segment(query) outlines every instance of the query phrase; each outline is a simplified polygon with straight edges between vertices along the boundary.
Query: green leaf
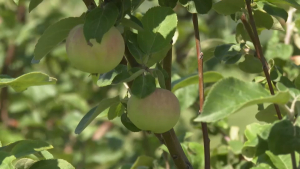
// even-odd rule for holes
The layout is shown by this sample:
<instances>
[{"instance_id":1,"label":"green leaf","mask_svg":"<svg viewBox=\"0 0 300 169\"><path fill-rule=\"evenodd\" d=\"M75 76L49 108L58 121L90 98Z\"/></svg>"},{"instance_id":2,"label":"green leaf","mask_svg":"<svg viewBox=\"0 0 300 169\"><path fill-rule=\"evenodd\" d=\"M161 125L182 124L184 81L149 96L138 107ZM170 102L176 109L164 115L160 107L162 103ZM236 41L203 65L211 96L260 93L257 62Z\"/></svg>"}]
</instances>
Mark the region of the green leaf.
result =
<instances>
[{"instance_id":1,"label":"green leaf","mask_svg":"<svg viewBox=\"0 0 300 169\"><path fill-rule=\"evenodd\" d=\"M44 151L40 151L35 154L39 154L37 155L43 158L41 159L53 159L54 158L52 154L48 151L46 150L42 150Z\"/></svg>"},{"instance_id":2,"label":"green leaf","mask_svg":"<svg viewBox=\"0 0 300 169\"><path fill-rule=\"evenodd\" d=\"M118 84L131 81L135 79L139 76L145 72L145 70L144 69L136 68L132 68L131 70L127 71L123 71L123 72L119 74L113 79L112 84Z\"/></svg>"},{"instance_id":3,"label":"green leaf","mask_svg":"<svg viewBox=\"0 0 300 169\"><path fill-rule=\"evenodd\" d=\"M190 85L197 84L199 83L199 78L198 74L197 74L182 78L172 82L172 92L174 92L179 89ZM208 71L210 72L204 72L203 75L203 82L206 83L213 83L218 81L224 77L220 74L220 73L212 71Z\"/></svg>"},{"instance_id":4,"label":"green leaf","mask_svg":"<svg viewBox=\"0 0 300 169\"><path fill-rule=\"evenodd\" d=\"M207 97L204 104L203 111L194 121L201 122L215 122L224 118L225 118L243 108L248 106L263 103L273 103L284 104L288 102L290 98L289 92L278 92L274 97L265 89L259 84L251 82L245 82L231 77L229 78L223 79L215 84L212 88Z\"/></svg>"},{"instance_id":5,"label":"green leaf","mask_svg":"<svg viewBox=\"0 0 300 169\"><path fill-rule=\"evenodd\" d=\"M133 11L137 9L144 1L145 0L131 0L131 11Z\"/></svg>"},{"instance_id":6,"label":"green leaf","mask_svg":"<svg viewBox=\"0 0 300 169\"><path fill-rule=\"evenodd\" d=\"M0 168L3 169L15 169L15 168L12 163L16 158L16 157L7 152L0 151Z\"/></svg>"},{"instance_id":7,"label":"green leaf","mask_svg":"<svg viewBox=\"0 0 300 169\"><path fill-rule=\"evenodd\" d=\"M109 31L112 26L114 26L115 23L118 17L119 12L117 7L112 3L110 3L101 8L96 8L91 11L87 13L86 18L83 29L84 34L87 41L91 39L96 39L97 42L100 43L104 34Z\"/></svg>"},{"instance_id":8,"label":"green leaf","mask_svg":"<svg viewBox=\"0 0 300 169\"><path fill-rule=\"evenodd\" d=\"M124 126L129 130L133 132L137 132L142 131L134 125L127 116L126 112L125 114L124 112L121 117L121 121Z\"/></svg>"},{"instance_id":9,"label":"green leaf","mask_svg":"<svg viewBox=\"0 0 300 169\"><path fill-rule=\"evenodd\" d=\"M177 5L178 0L158 0L159 5L161 6L173 8Z\"/></svg>"},{"instance_id":10,"label":"green leaf","mask_svg":"<svg viewBox=\"0 0 300 169\"><path fill-rule=\"evenodd\" d=\"M138 32L137 40L140 48L141 48L143 52L149 55L162 49L169 44L170 44L176 30L177 24L177 16L175 12L170 8L166 7L153 7L146 12L142 19L142 23L144 27L144 30Z\"/></svg>"},{"instance_id":11,"label":"green leaf","mask_svg":"<svg viewBox=\"0 0 300 169\"><path fill-rule=\"evenodd\" d=\"M165 58L167 54L170 50L172 46L173 45L169 44L167 45L162 49L149 55L149 57L146 63L146 66L149 67L153 66L155 63L159 62Z\"/></svg>"},{"instance_id":12,"label":"green leaf","mask_svg":"<svg viewBox=\"0 0 300 169\"><path fill-rule=\"evenodd\" d=\"M236 28L236 42L239 43L246 43L246 41L251 41L251 40L249 36L242 23L238 23L238 24Z\"/></svg>"},{"instance_id":13,"label":"green leaf","mask_svg":"<svg viewBox=\"0 0 300 169\"><path fill-rule=\"evenodd\" d=\"M50 77L47 75L43 73L37 72L31 72L18 77L19 78L14 78L4 75L0 75L0 88L7 87L11 87L17 92L21 92L27 89L28 87L35 86L47 85L54 84L56 83L57 79Z\"/></svg>"},{"instance_id":14,"label":"green leaf","mask_svg":"<svg viewBox=\"0 0 300 169\"><path fill-rule=\"evenodd\" d=\"M80 134L95 118L101 113L115 103L120 101L119 96L117 96L113 98L108 98L101 100L99 104L95 107L90 110L81 120L77 126L75 130L75 134Z\"/></svg>"},{"instance_id":15,"label":"green leaf","mask_svg":"<svg viewBox=\"0 0 300 169\"><path fill-rule=\"evenodd\" d=\"M136 78L133 82L133 84L131 90L132 94L139 98L144 98L149 95L153 92L155 91L156 87L155 82L155 78L151 75L147 74L149 75L142 75Z\"/></svg>"},{"instance_id":16,"label":"green leaf","mask_svg":"<svg viewBox=\"0 0 300 169\"><path fill-rule=\"evenodd\" d=\"M84 22L84 18L83 16L81 17L72 17L63 19L55 23L47 28L43 34L39 39L35 47L34 52L34 58L32 59L32 63L39 63L40 58L41 59L57 46L57 45L65 39L66 39L71 29L78 25L83 23Z\"/></svg>"},{"instance_id":17,"label":"green leaf","mask_svg":"<svg viewBox=\"0 0 300 169\"><path fill-rule=\"evenodd\" d=\"M114 69L106 73L100 75L99 79L97 81L97 86L101 87L111 85L114 79L118 74L124 72L122 71L127 71L127 66L125 65L119 64L121 65L119 65Z\"/></svg>"},{"instance_id":18,"label":"green leaf","mask_svg":"<svg viewBox=\"0 0 300 169\"><path fill-rule=\"evenodd\" d=\"M257 58L251 55L245 55L245 59L244 61L239 63L238 65L241 70L247 73L261 73L263 71L262 66L262 65L261 61Z\"/></svg>"},{"instance_id":19,"label":"green leaf","mask_svg":"<svg viewBox=\"0 0 300 169\"><path fill-rule=\"evenodd\" d=\"M34 160L27 158L22 158L16 162L15 165L15 169L29 169L35 162Z\"/></svg>"},{"instance_id":20,"label":"green leaf","mask_svg":"<svg viewBox=\"0 0 300 169\"><path fill-rule=\"evenodd\" d=\"M264 29L271 29L273 25L273 20L271 16L267 13L263 11L259 10L255 10L253 15L258 31L260 31Z\"/></svg>"},{"instance_id":21,"label":"green leaf","mask_svg":"<svg viewBox=\"0 0 300 169\"><path fill-rule=\"evenodd\" d=\"M230 43L232 44L226 44L217 46L215 49L214 53L215 57L216 57L221 60L225 60L225 61L229 58L233 57L239 54L240 54L241 49L241 45L240 44L236 44Z\"/></svg>"},{"instance_id":22,"label":"green leaf","mask_svg":"<svg viewBox=\"0 0 300 169\"><path fill-rule=\"evenodd\" d=\"M212 7L212 0L179 0L179 1L190 13L194 13L205 14L209 12Z\"/></svg>"},{"instance_id":23,"label":"green leaf","mask_svg":"<svg viewBox=\"0 0 300 169\"><path fill-rule=\"evenodd\" d=\"M286 163L290 163L291 165L291 158L290 160L291 156L289 155L285 155L277 156L272 153L273 152L267 151L266 152L266 156L267 154L273 164L276 168L293 168L292 165L288 166L286 166Z\"/></svg>"},{"instance_id":24,"label":"green leaf","mask_svg":"<svg viewBox=\"0 0 300 169\"><path fill-rule=\"evenodd\" d=\"M119 102L115 103L110 107L107 115L109 120L113 120L114 118L123 114L125 109L125 108L121 102L117 103Z\"/></svg>"},{"instance_id":25,"label":"green leaf","mask_svg":"<svg viewBox=\"0 0 300 169\"><path fill-rule=\"evenodd\" d=\"M300 143L299 145L300 139L300 128L299 126L295 126L288 120L281 120L273 125L270 132L268 139L268 143L270 151L275 155L284 154L289 154L295 151L300 152Z\"/></svg>"},{"instance_id":26,"label":"green leaf","mask_svg":"<svg viewBox=\"0 0 300 169\"><path fill-rule=\"evenodd\" d=\"M39 140L21 140L7 145L0 148L0 151L4 151L9 152L17 158L19 158L28 155L33 154L40 151L51 149L54 147L46 142Z\"/></svg>"},{"instance_id":27,"label":"green leaf","mask_svg":"<svg viewBox=\"0 0 300 169\"><path fill-rule=\"evenodd\" d=\"M163 73L161 73L163 72L158 69L155 69L157 70L153 70L155 71L153 72L158 79L159 84L161 88L166 89L165 82L165 78Z\"/></svg>"},{"instance_id":28,"label":"green leaf","mask_svg":"<svg viewBox=\"0 0 300 169\"><path fill-rule=\"evenodd\" d=\"M272 123L278 120L278 118L275 108L273 104L270 105L266 108L258 112L255 116L255 118L259 121L265 122L268 123ZM283 105L279 105L279 108L282 115L285 116L287 112L287 111Z\"/></svg>"},{"instance_id":29,"label":"green leaf","mask_svg":"<svg viewBox=\"0 0 300 169\"><path fill-rule=\"evenodd\" d=\"M33 164L29 169L75 169L75 167L74 167L68 162L62 159L51 159L49 160L41 160Z\"/></svg>"},{"instance_id":30,"label":"green leaf","mask_svg":"<svg viewBox=\"0 0 300 169\"><path fill-rule=\"evenodd\" d=\"M263 10L265 10L268 14L279 17L285 20L286 21L287 21L288 15L288 14L284 9L274 6L275 5L264 4Z\"/></svg>"},{"instance_id":31,"label":"green leaf","mask_svg":"<svg viewBox=\"0 0 300 169\"><path fill-rule=\"evenodd\" d=\"M142 155L143 156L139 156L134 163L131 168L132 169L139 169L139 167L153 167L153 163L155 159L153 158L148 156Z\"/></svg>"},{"instance_id":32,"label":"green leaf","mask_svg":"<svg viewBox=\"0 0 300 169\"><path fill-rule=\"evenodd\" d=\"M31 0L29 4L29 13L41 3L44 1L42 0Z\"/></svg>"},{"instance_id":33,"label":"green leaf","mask_svg":"<svg viewBox=\"0 0 300 169\"><path fill-rule=\"evenodd\" d=\"M244 133L247 140L244 144L244 146L242 150L242 154L245 156L249 158L254 158L252 157L258 156L264 153L268 148L267 137L268 139L270 128L273 126L270 124L263 124L253 123L249 125L248 124Z\"/></svg>"},{"instance_id":34,"label":"green leaf","mask_svg":"<svg viewBox=\"0 0 300 169\"><path fill-rule=\"evenodd\" d=\"M294 0L266 0L266 1L276 5L276 6L281 7L284 5L292 6L293 7L299 10L300 9L300 5Z\"/></svg>"},{"instance_id":35,"label":"green leaf","mask_svg":"<svg viewBox=\"0 0 300 169\"><path fill-rule=\"evenodd\" d=\"M300 90L300 74L295 78L294 83L295 87L296 85L296 88Z\"/></svg>"},{"instance_id":36,"label":"green leaf","mask_svg":"<svg viewBox=\"0 0 300 169\"><path fill-rule=\"evenodd\" d=\"M265 55L266 58L269 59L279 58L284 60L288 60L291 56L293 52L293 49L292 45L280 43L270 44L269 42L268 45Z\"/></svg>"},{"instance_id":37,"label":"green leaf","mask_svg":"<svg viewBox=\"0 0 300 169\"><path fill-rule=\"evenodd\" d=\"M138 31L143 30L143 26L140 20L135 17L136 16L130 15L128 20L128 18L122 18L121 21L122 25L124 25L124 26L132 28L138 30Z\"/></svg>"},{"instance_id":38,"label":"green leaf","mask_svg":"<svg viewBox=\"0 0 300 169\"><path fill-rule=\"evenodd\" d=\"M239 11L245 7L245 2L242 0L223 0L218 2L214 4L213 5L213 9L220 14L227 15L233 14L238 11Z\"/></svg>"},{"instance_id":39,"label":"green leaf","mask_svg":"<svg viewBox=\"0 0 300 169\"><path fill-rule=\"evenodd\" d=\"M243 147L243 143L241 141L237 140L230 140L228 143L230 148L234 154L238 155L239 153L240 155Z\"/></svg>"},{"instance_id":40,"label":"green leaf","mask_svg":"<svg viewBox=\"0 0 300 169\"><path fill-rule=\"evenodd\" d=\"M125 34L125 38L126 44L129 50L129 51L133 57L134 57L137 62L141 64L145 62L145 56L146 54L141 50L137 41L137 34L134 33L130 31L127 31Z\"/></svg>"}]
</instances>

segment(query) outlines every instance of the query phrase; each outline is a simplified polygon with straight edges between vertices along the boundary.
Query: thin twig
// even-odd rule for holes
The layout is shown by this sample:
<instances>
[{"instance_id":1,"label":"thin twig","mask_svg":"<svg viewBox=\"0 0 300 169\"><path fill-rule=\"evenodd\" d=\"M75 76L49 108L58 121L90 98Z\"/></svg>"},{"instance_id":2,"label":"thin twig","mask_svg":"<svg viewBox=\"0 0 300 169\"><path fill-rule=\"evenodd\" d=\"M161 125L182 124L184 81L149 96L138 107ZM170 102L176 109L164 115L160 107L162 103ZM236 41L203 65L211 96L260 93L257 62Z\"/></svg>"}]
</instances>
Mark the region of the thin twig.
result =
<instances>
[{"instance_id":1,"label":"thin twig","mask_svg":"<svg viewBox=\"0 0 300 169\"><path fill-rule=\"evenodd\" d=\"M200 106L199 113L200 115L203 110L204 98L204 91L203 72L203 54L201 51L200 38L198 26L198 19L197 14L193 14L193 19L194 31L196 46L197 53L198 67L199 85L199 104ZM204 147L205 165L205 169L210 169L210 140L208 134L207 124L203 122L201 122L202 128L203 137Z\"/></svg>"},{"instance_id":2,"label":"thin twig","mask_svg":"<svg viewBox=\"0 0 300 169\"><path fill-rule=\"evenodd\" d=\"M293 29L295 25L293 22L293 15L296 11L296 9L292 7L290 7L290 9L288 11L288 17L286 23L286 32L284 40L285 45L286 44L290 44L290 40L292 35Z\"/></svg>"},{"instance_id":3,"label":"thin twig","mask_svg":"<svg viewBox=\"0 0 300 169\"><path fill-rule=\"evenodd\" d=\"M263 66L263 70L266 77L270 92L273 96L275 94L274 91L272 84L272 83L269 72L268 64L263 54L263 52L258 35L255 22L252 14L251 1L252 0L246 0L246 3L249 16L249 21L252 28L252 31L250 32L247 30L250 37L252 36L251 34L253 34L254 41L253 42L253 43L255 47L257 56L260 60ZM279 106L276 104L274 104L275 109L277 114L278 119L282 119L282 116L280 112Z\"/></svg>"}]
</instances>

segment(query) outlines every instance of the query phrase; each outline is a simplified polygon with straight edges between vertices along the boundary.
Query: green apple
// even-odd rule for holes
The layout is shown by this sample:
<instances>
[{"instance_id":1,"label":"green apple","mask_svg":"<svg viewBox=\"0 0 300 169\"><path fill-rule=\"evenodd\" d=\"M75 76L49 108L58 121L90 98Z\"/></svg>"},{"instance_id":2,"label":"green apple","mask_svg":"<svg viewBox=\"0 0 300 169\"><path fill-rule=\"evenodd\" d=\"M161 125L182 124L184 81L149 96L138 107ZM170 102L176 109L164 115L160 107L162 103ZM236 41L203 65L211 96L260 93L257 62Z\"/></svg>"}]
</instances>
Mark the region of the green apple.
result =
<instances>
[{"instance_id":1,"label":"green apple","mask_svg":"<svg viewBox=\"0 0 300 169\"><path fill-rule=\"evenodd\" d=\"M134 125L142 130L151 131L154 133L163 133L168 131L174 127L178 121L180 116L180 106L179 102L177 98L173 93L168 90L157 88L154 92L144 98L141 99L133 95L129 98L127 105L127 109L128 117Z\"/></svg>"},{"instance_id":2,"label":"green apple","mask_svg":"<svg viewBox=\"0 0 300 169\"><path fill-rule=\"evenodd\" d=\"M76 26L70 31L66 41L66 49L69 60L72 66L73 66L79 70L90 73L105 73L110 71L114 69L121 61L123 57L125 50L125 45L124 40L120 32L114 27L110 28L110 30L104 34L102 38L101 43L97 43L95 39L91 39L89 45L84 36L83 29L83 24Z\"/></svg>"}]
</instances>

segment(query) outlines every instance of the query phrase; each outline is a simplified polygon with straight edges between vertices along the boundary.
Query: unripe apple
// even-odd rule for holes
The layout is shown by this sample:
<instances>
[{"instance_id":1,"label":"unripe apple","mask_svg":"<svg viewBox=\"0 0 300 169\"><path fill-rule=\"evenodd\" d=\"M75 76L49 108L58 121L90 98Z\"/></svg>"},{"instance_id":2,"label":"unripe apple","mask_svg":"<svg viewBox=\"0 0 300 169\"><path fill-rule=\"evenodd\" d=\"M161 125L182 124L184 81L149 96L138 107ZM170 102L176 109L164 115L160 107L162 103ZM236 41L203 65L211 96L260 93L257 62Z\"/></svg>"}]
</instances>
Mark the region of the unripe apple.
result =
<instances>
[{"instance_id":1,"label":"unripe apple","mask_svg":"<svg viewBox=\"0 0 300 169\"><path fill-rule=\"evenodd\" d=\"M144 98L141 99L133 95L131 97L128 101L127 106L128 117L132 123L142 130L151 131L154 133L163 133L168 131L174 127L179 119L180 113L180 105L178 100L176 96L171 92L167 90L163 89L157 88L154 92Z\"/></svg>"},{"instance_id":2,"label":"unripe apple","mask_svg":"<svg viewBox=\"0 0 300 169\"><path fill-rule=\"evenodd\" d=\"M69 60L73 66L79 70L90 73L105 73L110 71L116 67L121 61L123 57L125 50L125 45L124 40L120 32L114 27L110 28L110 30L104 34L102 38L101 43L97 43L95 39L90 40L91 45L87 43L87 42L84 36L83 29L83 24L76 26L70 31L66 41L66 49Z\"/></svg>"}]
</instances>

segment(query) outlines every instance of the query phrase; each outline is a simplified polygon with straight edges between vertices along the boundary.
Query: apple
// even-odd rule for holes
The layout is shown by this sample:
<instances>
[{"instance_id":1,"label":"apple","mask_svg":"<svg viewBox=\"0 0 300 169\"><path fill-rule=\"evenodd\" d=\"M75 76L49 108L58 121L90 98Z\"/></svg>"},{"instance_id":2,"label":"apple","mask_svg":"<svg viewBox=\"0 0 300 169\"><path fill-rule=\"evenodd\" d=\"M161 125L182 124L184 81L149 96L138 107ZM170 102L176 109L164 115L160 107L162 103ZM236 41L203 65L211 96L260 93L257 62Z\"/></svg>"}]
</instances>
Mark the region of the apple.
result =
<instances>
[{"instance_id":1,"label":"apple","mask_svg":"<svg viewBox=\"0 0 300 169\"><path fill-rule=\"evenodd\" d=\"M73 66L79 70L90 73L105 73L110 71L114 69L121 61L123 57L125 50L125 45L124 40L120 32L115 27L111 27L109 31L104 34L102 38L101 43L97 43L95 39L91 39L89 45L84 36L83 29L83 23L74 27L69 33L66 42L66 49L69 60L72 66Z\"/></svg>"},{"instance_id":2,"label":"apple","mask_svg":"<svg viewBox=\"0 0 300 169\"><path fill-rule=\"evenodd\" d=\"M180 105L178 100L176 96L171 92L169 90L157 88L154 92L144 98L141 99L133 95L129 99L127 105L127 109L128 117L135 126L142 130L151 131L154 133L163 133L168 131L174 127L178 121L180 116Z\"/></svg>"}]
</instances>

